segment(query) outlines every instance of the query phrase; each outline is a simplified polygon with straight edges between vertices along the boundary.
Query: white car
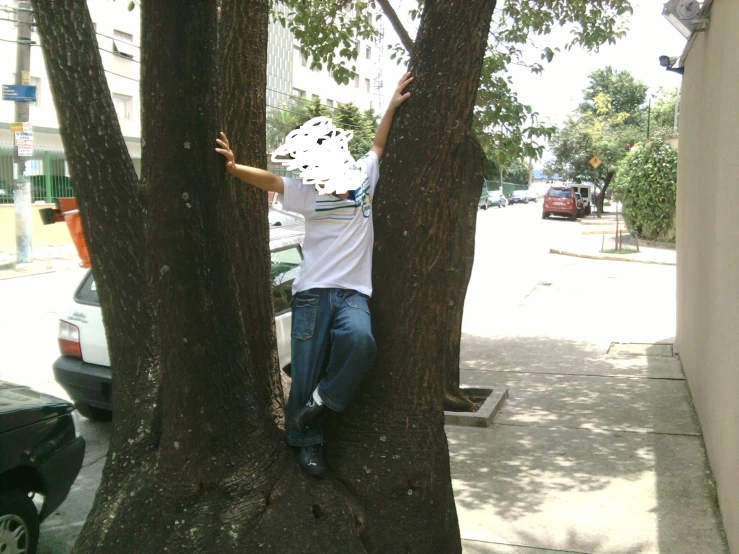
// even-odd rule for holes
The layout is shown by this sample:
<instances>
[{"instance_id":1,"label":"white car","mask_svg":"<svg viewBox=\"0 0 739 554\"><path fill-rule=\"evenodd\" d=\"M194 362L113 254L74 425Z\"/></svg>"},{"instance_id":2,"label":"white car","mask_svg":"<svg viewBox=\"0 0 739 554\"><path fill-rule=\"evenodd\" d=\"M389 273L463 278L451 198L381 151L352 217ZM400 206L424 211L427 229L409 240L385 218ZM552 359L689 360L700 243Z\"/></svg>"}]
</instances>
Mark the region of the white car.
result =
<instances>
[{"instance_id":1,"label":"white car","mask_svg":"<svg viewBox=\"0 0 739 554\"><path fill-rule=\"evenodd\" d=\"M300 224L304 223L304 219L301 215L289 212L283 210L280 204L275 204L269 208L268 217L270 227L275 227Z\"/></svg>"},{"instance_id":2,"label":"white car","mask_svg":"<svg viewBox=\"0 0 739 554\"><path fill-rule=\"evenodd\" d=\"M66 301L60 312L58 339L61 356L53 363L55 379L65 390L74 403L79 413L90 419L109 419L112 411L112 384L110 360L98 296L91 270L81 270L81 283ZM301 247L304 235L304 225L287 228L278 227L270 229L270 241L276 335L280 366L288 375L291 359L291 312L292 284L297 275L303 259Z\"/></svg>"}]
</instances>

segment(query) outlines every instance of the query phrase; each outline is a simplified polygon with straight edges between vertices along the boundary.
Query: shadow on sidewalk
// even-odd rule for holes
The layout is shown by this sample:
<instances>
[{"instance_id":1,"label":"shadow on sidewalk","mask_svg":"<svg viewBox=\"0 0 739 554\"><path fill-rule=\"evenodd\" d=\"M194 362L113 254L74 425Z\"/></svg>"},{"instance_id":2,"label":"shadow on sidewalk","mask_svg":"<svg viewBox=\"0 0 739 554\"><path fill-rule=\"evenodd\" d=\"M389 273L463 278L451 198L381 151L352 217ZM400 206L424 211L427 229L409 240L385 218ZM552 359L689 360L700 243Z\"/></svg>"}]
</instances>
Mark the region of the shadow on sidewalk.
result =
<instances>
[{"instance_id":1,"label":"shadow on sidewalk","mask_svg":"<svg viewBox=\"0 0 739 554\"><path fill-rule=\"evenodd\" d=\"M463 537L468 540L559 550L566 552L624 554L639 553L682 554L727 552L721 537L721 525L699 428L677 358L661 356L609 355L589 343L545 337L471 337L463 337L463 380L490 380L509 386L510 401L491 429L448 428L455 494ZM465 552L499 552L472 545Z\"/></svg>"}]
</instances>

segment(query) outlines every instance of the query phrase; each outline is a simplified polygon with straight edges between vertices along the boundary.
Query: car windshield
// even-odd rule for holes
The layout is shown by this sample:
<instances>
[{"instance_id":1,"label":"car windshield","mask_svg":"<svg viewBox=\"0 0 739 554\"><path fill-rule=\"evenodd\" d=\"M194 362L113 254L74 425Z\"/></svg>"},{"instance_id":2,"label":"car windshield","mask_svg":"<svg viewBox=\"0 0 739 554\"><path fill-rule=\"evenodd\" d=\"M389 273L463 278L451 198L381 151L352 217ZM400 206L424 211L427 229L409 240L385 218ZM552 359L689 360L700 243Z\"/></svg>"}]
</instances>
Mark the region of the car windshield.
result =
<instances>
[{"instance_id":1,"label":"car windshield","mask_svg":"<svg viewBox=\"0 0 739 554\"><path fill-rule=\"evenodd\" d=\"M550 189L548 196L555 198L572 198L572 191L569 189Z\"/></svg>"}]
</instances>

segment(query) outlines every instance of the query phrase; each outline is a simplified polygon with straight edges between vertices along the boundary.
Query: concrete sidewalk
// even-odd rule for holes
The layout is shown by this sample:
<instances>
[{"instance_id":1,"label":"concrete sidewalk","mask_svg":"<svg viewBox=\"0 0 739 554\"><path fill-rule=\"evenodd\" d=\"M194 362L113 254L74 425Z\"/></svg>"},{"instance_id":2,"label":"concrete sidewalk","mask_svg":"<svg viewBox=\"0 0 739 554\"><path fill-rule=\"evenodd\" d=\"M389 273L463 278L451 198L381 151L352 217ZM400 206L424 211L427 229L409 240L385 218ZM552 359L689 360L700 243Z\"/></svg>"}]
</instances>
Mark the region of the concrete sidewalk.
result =
<instances>
[{"instance_id":1,"label":"concrete sidewalk","mask_svg":"<svg viewBox=\"0 0 739 554\"><path fill-rule=\"evenodd\" d=\"M28 264L16 265L16 252L9 250L0 250L0 280L35 275L79 267L80 259L73 245L54 247L41 247L33 249L33 261Z\"/></svg>"},{"instance_id":2,"label":"concrete sidewalk","mask_svg":"<svg viewBox=\"0 0 739 554\"><path fill-rule=\"evenodd\" d=\"M595 219L593 215L580 221L581 231L577 233L568 234L551 247L550 252L554 254L584 258L617 261L637 262L660 265L676 265L676 253L675 249L653 247L653 243L646 241L639 242L639 252L625 253L615 252L616 219L615 214L606 213L602 219ZM637 246L630 244L630 235L624 234L624 249L635 250ZM621 217L619 229L626 233L626 228Z\"/></svg>"},{"instance_id":3,"label":"concrete sidewalk","mask_svg":"<svg viewBox=\"0 0 739 554\"><path fill-rule=\"evenodd\" d=\"M552 257L551 266L542 271L547 277L523 302L485 322L468 322L462 346L462 384L480 387L508 387L509 398L490 429L447 426L457 507L465 554L639 554L728 554L715 491L698 422L680 364L671 344L674 331L674 268ZM572 310L583 297L582 284L602 294L603 309Z\"/></svg>"}]
</instances>

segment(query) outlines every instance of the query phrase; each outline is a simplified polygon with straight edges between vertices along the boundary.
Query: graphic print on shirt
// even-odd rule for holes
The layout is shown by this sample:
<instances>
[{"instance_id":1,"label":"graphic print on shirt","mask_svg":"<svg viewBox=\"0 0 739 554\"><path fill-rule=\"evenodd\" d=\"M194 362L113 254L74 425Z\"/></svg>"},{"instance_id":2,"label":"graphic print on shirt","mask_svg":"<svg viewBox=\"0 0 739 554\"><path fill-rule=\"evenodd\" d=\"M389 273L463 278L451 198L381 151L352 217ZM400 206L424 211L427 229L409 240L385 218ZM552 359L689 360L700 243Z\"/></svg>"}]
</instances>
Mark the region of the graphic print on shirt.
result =
<instances>
[{"instance_id":1,"label":"graphic print on shirt","mask_svg":"<svg viewBox=\"0 0 739 554\"><path fill-rule=\"evenodd\" d=\"M350 223L360 210L364 218L371 218L371 200L369 178L365 177L364 181L355 194L355 200L343 199L330 195L318 195L316 199L316 205L315 214L309 217L309 219L326 223L341 224L346 225Z\"/></svg>"}]
</instances>

